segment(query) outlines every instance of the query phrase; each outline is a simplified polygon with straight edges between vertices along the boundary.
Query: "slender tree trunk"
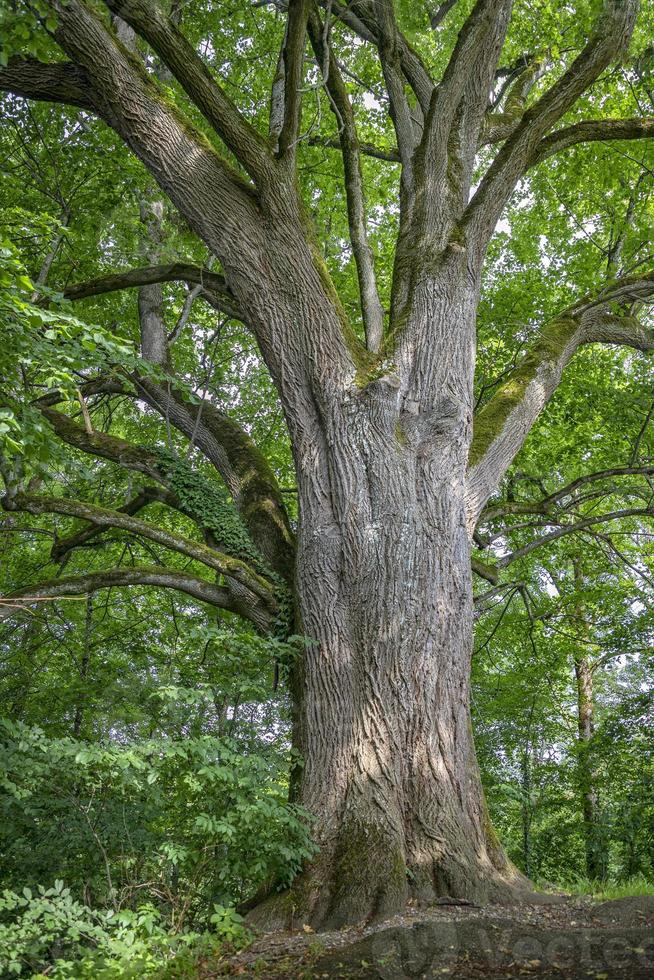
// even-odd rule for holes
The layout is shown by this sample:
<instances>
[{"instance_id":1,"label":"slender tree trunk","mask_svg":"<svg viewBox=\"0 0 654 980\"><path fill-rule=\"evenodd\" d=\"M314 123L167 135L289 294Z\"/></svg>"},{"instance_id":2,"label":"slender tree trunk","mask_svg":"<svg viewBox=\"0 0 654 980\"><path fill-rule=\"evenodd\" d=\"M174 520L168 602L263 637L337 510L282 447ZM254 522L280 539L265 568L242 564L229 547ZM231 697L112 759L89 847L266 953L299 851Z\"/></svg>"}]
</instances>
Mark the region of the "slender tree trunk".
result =
<instances>
[{"instance_id":1,"label":"slender tree trunk","mask_svg":"<svg viewBox=\"0 0 654 980\"><path fill-rule=\"evenodd\" d=\"M86 601L86 606L84 636L84 645L79 666L80 690L77 700L73 723L73 735L76 739L80 737L84 716L84 710L88 692L86 688L89 672L93 623L93 593L88 593Z\"/></svg>"},{"instance_id":2,"label":"slender tree trunk","mask_svg":"<svg viewBox=\"0 0 654 980\"><path fill-rule=\"evenodd\" d=\"M522 801L521 813L522 819L522 837L523 867L526 875L530 877L532 873L532 846L531 827L533 815L533 809L531 797L532 791L531 764L531 757L530 746L527 746L522 756L521 763Z\"/></svg>"},{"instance_id":3,"label":"slender tree trunk","mask_svg":"<svg viewBox=\"0 0 654 980\"><path fill-rule=\"evenodd\" d=\"M590 880L601 880L605 875L604 845L600 829L599 803L596 783L597 775L593 749L594 713L593 666L586 648L582 647L575 653L574 666L577 689L578 749L578 779L583 820L586 873ZM575 614L584 640L588 637L589 631L581 595L583 580L579 562L574 561L575 586L577 597Z\"/></svg>"},{"instance_id":4,"label":"slender tree trunk","mask_svg":"<svg viewBox=\"0 0 654 980\"><path fill-rule=\"evenodd\" d=\"M603 879L605 863L599 821L599 804L596 786L596 774L592 743L594 727L594 707L592 666L588 657L582 652L575 657L575 674L577 685L578 735L579 739L578 758L578 775L583 816L586 870L589 879L598 880Z\"/></svg>"}]
</instances>

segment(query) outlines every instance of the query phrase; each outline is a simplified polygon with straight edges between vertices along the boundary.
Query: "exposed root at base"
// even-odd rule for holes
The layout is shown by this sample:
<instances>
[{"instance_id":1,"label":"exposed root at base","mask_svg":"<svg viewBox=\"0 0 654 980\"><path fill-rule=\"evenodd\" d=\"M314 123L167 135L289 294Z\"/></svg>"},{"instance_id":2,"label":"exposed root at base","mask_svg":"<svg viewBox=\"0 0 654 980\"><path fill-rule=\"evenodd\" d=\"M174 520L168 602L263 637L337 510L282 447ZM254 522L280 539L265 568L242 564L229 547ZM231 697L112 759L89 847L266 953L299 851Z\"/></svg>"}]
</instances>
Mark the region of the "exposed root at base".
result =
<instances>
[{"instance_id":1,"label":"exposed root at base","mask_svg":"<svg viewBox=\"0 0 654 980\"><path fill-rule=\"evenodd\" d=\"M508 863L503 872L475 874L451 861L445 873L442 862L427 875L423 868L418 874L403 864L389 876L387 867L376 874L357 874L355 869L344 877L342 863L329 875L322 874L319 866L309 869L300 875L288 890L271 894L252 909L247 916L248 923L264 932L299 929L306 925L319 932L383 921L405 911L408 905L425 908L437 905L457 905L478 907L490 904L509 905L519 902L538 902L539 898L531 883Z\"/></svg>"}]
</instances>

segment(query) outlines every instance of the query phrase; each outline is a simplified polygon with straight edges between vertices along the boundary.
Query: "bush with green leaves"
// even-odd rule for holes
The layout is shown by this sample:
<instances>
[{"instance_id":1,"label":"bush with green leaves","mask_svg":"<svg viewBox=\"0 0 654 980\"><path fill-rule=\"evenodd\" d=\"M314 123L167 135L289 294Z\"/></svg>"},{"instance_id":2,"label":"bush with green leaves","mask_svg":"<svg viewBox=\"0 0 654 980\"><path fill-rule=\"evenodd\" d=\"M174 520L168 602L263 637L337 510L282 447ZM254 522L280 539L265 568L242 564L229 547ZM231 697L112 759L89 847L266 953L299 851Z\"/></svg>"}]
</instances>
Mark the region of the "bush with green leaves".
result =
<instances>
[{"instance_id":1,"label":"bush with green leaves","mask_svg":"<svg viewBox=\"0 0 654 980\"><path fill-rule=\"evenodd\" d=\"M50 888L39 887L35 895L27 886L21 894L6 889L0 897L0 977L23 976L104 980L150 976L193 976L193 963L201 955L217 955L227 942L233 949L243 945L250 939L240 916L232 909L216 906L211 919L212 929L201 933L187 930L169 931L158 910L152 904L141 904L134 910L92 909L75 900L60 879Z\"/></svg>"},{"instance_id":2,"label":"bush with green leaves","mask_svg":"<svg viewBox=\"0 0 654 980\"><path fill-rule=\"evenodd\" d=\"M125 744L90 744L70 738L50 738L37 728L4 721L0 728L2 747L0 766L0 868L3 882L22 888L59 877L89 904L122 911L148 899L168 918L172 927L206 925L214 905L228 906L243 900L265 881L287 884L312 851L306 815L288 801L283 772L289 757L277 744L249 753L229 737L161 738Z\"/></svg>"}]
</instances>

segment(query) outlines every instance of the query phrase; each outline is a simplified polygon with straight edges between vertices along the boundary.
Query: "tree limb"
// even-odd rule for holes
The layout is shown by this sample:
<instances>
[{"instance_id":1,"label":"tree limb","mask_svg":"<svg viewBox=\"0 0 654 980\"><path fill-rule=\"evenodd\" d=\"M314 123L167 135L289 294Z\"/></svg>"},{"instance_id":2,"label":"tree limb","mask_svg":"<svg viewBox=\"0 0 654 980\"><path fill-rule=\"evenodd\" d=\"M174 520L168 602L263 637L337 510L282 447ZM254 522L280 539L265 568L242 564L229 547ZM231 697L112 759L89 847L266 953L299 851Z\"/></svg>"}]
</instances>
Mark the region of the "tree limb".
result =
<instances>
[{"instance_id":1,"label":"tree limb","mask_svg":"<svg viewBox=\"0 0 654 980\"><path fill-rule=\"evenodd\" d=\"M182 511L180 501L169 491L162 487L147 486L141 490L124 505L114 509L119 513L133 515L151 503L160 502L176 509ZM51 549L50 556L53 562L60 562L69 555L71 551L84 546L102 533L102 526L91 524L76 533L64 538L56 538Z\"/></svg>"},{"instance_id":2,"label":"tree limb","mask_svg":"<svg viewBox=\"0 0 654 980\"><path fill-rule=\"evenodd\" d=\"M543 136L581 96L609 64L616 59L629 42L638 10L638 0L605 0L603 12L594 34L582 52L563 75L524 115L518 126L503 146L483 178L464 215L463 226L471 247L475 242L475 263L480 263L497 221L517 182L528 167Z\"/></svg>"},{"instance_id":3,"label":"tree limb","mask_svg":"<svg viewBox=\"0 0 654 980\"><path fill-rule=\"evenodd\" d=\"M304 53L306 41L307 20L309 13L309 0L289 0L285 35L281 55L281 65L283 73L283 85L282 100L283 108L278 141L278 156L282 158L287 157L291 164L295 159L295 147L297 142L301 111L301 89L304 66Z\"/></svg>"},{"instance_id":4,"label":"tree limb","mask_svg":"<svg viewBox=\"0 0 654 980\"><path fill-rule=\"evenodd\" d=\"M566 497L571 497L582 486L612 477L634 475L650 476L654 475L654 465L632 466L615 467L581 476L555 491L539 500L507 501L485 508L479 519L479 525L509 515L546 515Z\"/></svg>"},{"instance_id":5,"label":"tree limb","mask_svg":"<svg viewBox=\"0 0 654 980\"><path fill-rule=\"evenodd\" d=\"M579 532L602 523L606 523L615 520L633 517L639 517L654 518L654 508L628 508L600 515L585 518L572 524L563 526L530 542L526 545L506 555L501 556L497 561L498 568L504 568L521 558L531 553L538 548L557 540L566 535Z\"/></svg>"},{"instance_id":6,"label":"tree limb","mask_svg":"<svg viewBox=\"0 0 654 980\"><path fill-rule=\"evenodd\" d=\"M612 118L593 120L584 120L551 133L538 144L529 162L529 166L533 166L553 155L579 143L619 140L634 140L654 138L654 118Z\"/></svg>"},{"instance_id":7,"label":"tree limb","mask_svg":"<svg viewBox=\"0 0 654 980\"><path fill-rule=\"evenodd\" d=\"M469 461L468 500L470 527L474 527L486 502L495 491L534 423L558 386L563 370L581 344L604 343L627 345L646 352L654 348L654 332L644 327L634 317L611 314L608 304L632 301L654 294L654 273L641 277L616 281L605 289L598 300L583 300L546 325L533 345L488 403L475 415L474 432Z\"/></svg>"},{"instance_id":8,"label":"tree limb","mask_svg":"<svg viewBox=\"0 0 654 980\"><path fill-rule=\"evenodd\" d=\"M5 67L0 67L0 90L11 92L23 98L49 102L61 103L78 107L91 112L96 112L91 96L91 82L86 72L79 66L71 62L44 63L34 58L12 56Z\"/></svg>"},{"instance_id":9,"label":"tree limb","mask_svg":"<svg viewBox=\"0 0 654 980\"><path fill-rule=\"evenodd\" d=\"M474 573L494 585L497 585L498 581L498 574L497 569L493 566L483 562L479 559L473 556L471 559L471 566Z\"/></svg>"},{"instance_id":10,"label":"tree limb","mask_svg":"<svg viewBox=\"0 0 654 980\"><path fill-rule=\"evenodd\" d=\"M534 85L541 76L544 70L544 64L532 58L521 65L517 77L507 79L507 91L498 97L493 106L485 115L479 141L479 147L489 145L506 139L513 133L520 123L524 114L528 96ZM497 107L501 102L505 103L499 112Z\"/></svg>"},{"instance_id":11,"label":"tree limb","mask_svg":"<svg viewBox=\"0 0 654 980\"><path fill-rule=\"evenodd\" d=\"M128 288L134 288L157 283L180 281L201 286L201 295L211 306L234 319L242 320L243 318L223 276L192 264L178 263L141 267L87 281L69 286L64 290L64 297L73 301Z\"/></svg>"},{"instance_id":12,"label":"tree limb","mask_svg":"<svg viewBox=\"0 0 654 980\"><path fill-rule=\"evenodd\" d=\"M109 9L127 23L154 49L225 144L255 181L270 176L272 160L267 142L241 114L180 30L159 4L148 0L104 0Z\"/></svg>"},{"instance_id":13,"label":"tree limb","mask_svg":"<svg viewBox=\"0 0 654 980\"><path fill-rule=\"evenodd\" d=\"M360 162L359 145L354 115L348 94L335 58L324 35L323 25L317 12L312 10L308 23L308 33L319 67L326 66L327 72L326 85L332 108L337 119L344 170L349 229L353 253L357 270L362 313L367 349L374 352L378 350L382 341L384 312L378 295L373 254L367 238L365 195Z\"/></svg>"},{"instance_id":14,"label":"tree limb","mask_svg":"<svg viewBox=\"0 0 654 980\"><path fill-rule=\"evenodd\" d=\"M378 159L388 162L401 163L401 157L397 147L393 147L386 149L378 147L368 142L363 141L359 141L358 146L360 153ZM309 137L308 142L309 145L322 146L333 149L340 150L341 146L340 140L320 137Z\"/></svg>"},{"instance_id":15,"label":"tree limb","mask_svg":"<svg viewBox=\"0 0 654 980\"><path fill-rule=\"evenodd\" d=\"M15 591L0 599L0 620L13 616L18 612L25 611L36 601L49 601L68 596L87 595L92 592L107 588L145 585L175 589L203 602L238 614L255 622L261 628L261 616L256 614L243 603L236 600L227 589L188 573L154 566L135 567L121 568L88 573L83 575L57 578Z\"/></svg>"},{"instance_id":16,"label":"tree limb","mask_svg":"<svg viewBox=\"0 0 654 980\"><path fill-rule=\"evenodd\" d=\"M480 142L496 71L509 24L513 0L478 0L458 36L454 51L432 101L423 139L427 173L432 182L431 205L432 217L435 227L451 225L452 219L457 220L468 199L477 149ZM442 202L448 202L444 212Z\"/></svg>"},{"instance_id":17,"label":"tree limb","mask_svg":"<svg viewBox=\"0 0 654 980\"><path fill-rule=\"evenodd\" d=\"M276 478L268 462L240 425L206 399L197 404L192 404L171 384L158 384L144 378L138 384L137 397L142 398L196 445L200 448L222 476L253 541L268 563L288 581L292 579L294 564L294 542L286 511Z\"/></svg>"},{"instance_id":18,"label":"tree limb","mask_svg":"<svg viewBox=\"0 0 654 980\"><path fill-rule=\"evenodd\" d=\"M634 118L627 119L585 120L553 132L542 140L529 163L530 168L550 156L582 142L647 139L654 137L654 118ZM493 112L486 113L478 147L495 144L508 138L518 126L522 117L522 111L506 112ZM400 163L401 159L399 151L396 147L382 148L368 142L362 141L358 143L361 154L387 162ZM308 141L310 145L318 145L340 150L340 141L318 137L311 137Z\"/></svg>"},{"instance_id":19,"label":"tree limb","mask_svg":"<svg viewBox=\"0 0 654 980\"><path fill-rule=\"evenodd\" d=\"M328 4L328 0L318 0L319 5L325 9L329 8L334 16L338 18L363 40L379 46L391 40L382 21L388 14L388 10L382 10L380 19L380 4L362 0L356 6L356 13L352 4L339 0ZM399 65L406 80L414 92L423 113L427 112L435 86L428 70L419 55L411 46L396 24L392 29L392 41L399 59ZM394 18L392 9L389 14Z\"/></svg>"},{"instance_id":20,"label":"tree limb","mask_svg":"<svg viewBox=\"0 0 654 980\"><path fill-rule=\"evenodd\" d=\"M425 131L433 146L425 152L429 160L440 147L441 152L446 150L446 142L464 92L468 95L460 117L467 119L472 115L476 117L480 126L487 108L489 92L493 81L504 38L509 22L512 0L478 0L458 35L454 50L430 106L429 117ZM471 151L476 150L477 136L473 134Z\"/></svg>"},{"instance_id":21,"label":"tree limb","mask_svg":"<svg viewBox=\"0 0 654 980\"><path fill-rule=\"evenodd\" d=\"M456 4L459 0L443 0L430 16L430 25L432 30L436 30L442 23L449 12Z\"/></svg>"},{"instance_id":22,"label":"tree limb","mask_svg":"<svg viewBox=\"0 0 654 980\"><path fill-rule=\"evenodd\" d=\"M188 437L193 439L222 476L253 541L270 566L290 583L293 577L295 545L284 503L270 465L238 423L204 399L199 405L190 404L175 390L174 385L157 384L147 379L133 378L137 391L125 393L143 400ZM165 467L156 452L103 432L88 433L66 415L46 405L38 403L43 415L49 421L58 437L68 444L87 454L108 459L127 469L143 473L169 490L169 481ZM182 510L202 527L201 515Z\"/></svg>"},{"instance_id":23,"label":"tree limb","mask_svg":"<svg viewBox=\"0 0 654 980\"><path fill-rule=\"evenodd\" d=\"M103 528L116 528L153 541L203 564L219 574L234 580L268 603L271 609L275 609L274 589L272 585L242 562L205 545L150 524L122 511L113 510L68 498L46 497L19 493L3 500L3 506L11 510L23 511L35 515L47 513L56 513L86 521Z\"/></svg>"},{"instance_id":24,"label":"tree limb","mask_svg":"<svg viewBox=\"0 0 654 980\"><path fill-rule=\"evenodd\" d=\"M89 78L94 111L117 132L144 164L189 223L192 228L219 258L232 250L234 240L239 241L250 233L254 239L260 217L252 188L162 92L156 80L148 74L144 65L121 44L99 12L80 0L54 0L57 23L54 35L56 41L68 56Z\"/></svg>"}]
</instances>

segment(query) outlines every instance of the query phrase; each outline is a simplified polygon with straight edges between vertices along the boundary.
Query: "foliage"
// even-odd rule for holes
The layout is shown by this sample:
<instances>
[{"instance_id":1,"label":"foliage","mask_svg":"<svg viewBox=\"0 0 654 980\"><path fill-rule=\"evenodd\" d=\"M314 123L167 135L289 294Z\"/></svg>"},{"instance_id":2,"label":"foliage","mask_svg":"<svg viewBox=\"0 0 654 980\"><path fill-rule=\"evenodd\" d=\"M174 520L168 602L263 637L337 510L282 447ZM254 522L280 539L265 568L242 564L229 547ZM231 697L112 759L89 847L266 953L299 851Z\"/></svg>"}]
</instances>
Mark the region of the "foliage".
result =
<instances>
[{"instance_id":1,"label":"foliage","mask_svg":"<svg viewBox=\"0 0 654 980\"><path fill-rule=\"evenodd\" d=\"M160 913L153 905L142 904L135 910L92 909L73 900L69 891L59 879L51 889L40 888L35 896L27 886L20 895L6 888L0 898L0 916L12 916L12 921L0 925L0 970L3 976L24 976L28 970L35 980L46 975L61 980L65 978L105 978L135 978L144 976L171 977L192 976L195 962L201 956L216 955L226 941L234 947L245 944L249 938L237 914L216 905L217 912L212 917L215 929L201 933L187 931L172 933L162 925Z\"/></svg>"},{"instance_id":2,"label":"foliage","mask_svg":"<svg viewBox=\"0 0 654 980\"><path fill-rule=\"evenodd\" d=\"M0 724L0 875L6 888L1 947L9 958L0 970L37 970L57 959L54 976L105 977L153 975L166 968L193 973L194 959L225 944L240 945L249 937L233 907L266 881L283 888L313 851L307 817L299 807L286 803L288 756L279 722L266 734L265 721L272 659L288 656L281 642L233 632L218 624L195 627L190 619L175 664L160 662L161 679L136 678L110 708L111 730L104 739L81 740L56 734L67 727L64 716L49 712L49 733L33 725L5 720ZM102 696L63 673L61 694L83 700L88 721L96 726L103 716ZM212 662L191 687L184 685L185 657L200 650ZM141 711L118 720L124 697L129 705L141 701ZM40 695L34 690L26 696L37 707ZM56 892L41 885L57 878ZM101 642L106 656L113 642L106 638ZM101 684L114 684L105 668ZM145 735L159 729L158 738Z\"/></svg>"},{"instance_id":3,"label":"foliage","mask_svg":"<svg viewBox=\"0 0 654 980\"><path fill-rule=\"evenodd\" d=\"M57 293L45 286L36 288L12 244L6 241L0 241L0 317L2 321L2 346L0 350L0 373L4 379L0 407L0 450L7 454L27 454L34 465L44 465L53 455L52 443L48 436L48 427L39 413L23 402L21 391L25 372L32 373L36 387L60 389L65 402L75 401L82 372L90 370L107 371L122 363L125 367L137 363L132 347L99 325L89 325L72 315ZM39 294L48 297L53 308L49 309L36 303Z\"/></svg>"},{"instance_id":4,"label":"foliage","mask_svg":"<svg viewBox=\"0 0 654 980\"><path fill-rule=\"evenodd\" d=\"M644 896L654 895L654 885L651 880L643 877L627 878L616 884L599 884L595 881L579 878L566 882L564 886L566 890L573 894L584 895L590 895L597 900L608 901L633 896Z\"/></svg>"}]
</instances>

